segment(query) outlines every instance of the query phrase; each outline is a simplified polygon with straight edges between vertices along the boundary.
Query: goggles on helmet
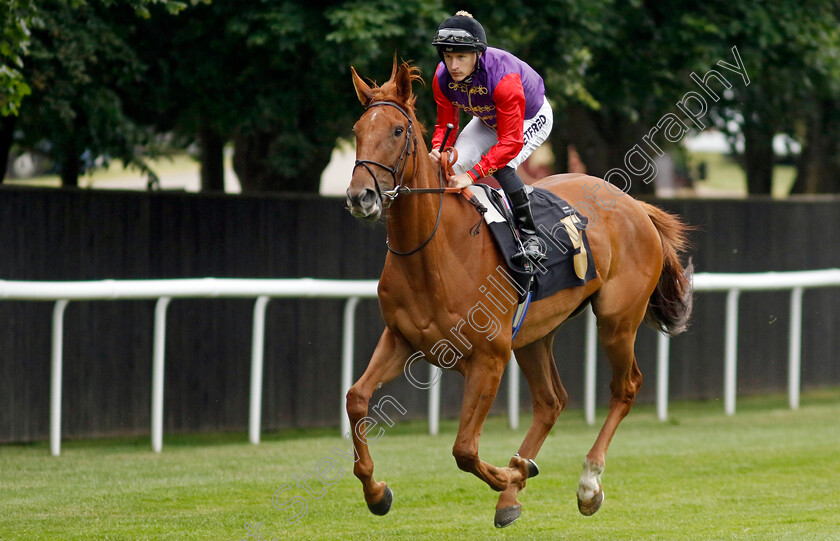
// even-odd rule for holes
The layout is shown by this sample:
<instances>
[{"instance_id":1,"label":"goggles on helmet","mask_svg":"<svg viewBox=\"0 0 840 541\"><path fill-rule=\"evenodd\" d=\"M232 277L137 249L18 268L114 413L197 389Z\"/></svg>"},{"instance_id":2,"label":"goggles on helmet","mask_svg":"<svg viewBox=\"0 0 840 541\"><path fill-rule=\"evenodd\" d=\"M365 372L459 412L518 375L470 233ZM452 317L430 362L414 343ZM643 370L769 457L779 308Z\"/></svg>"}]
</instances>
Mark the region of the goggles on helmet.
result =
<instances>
[{"instance_id":1,"label":"goggles on helmet","mask_svg":"<svg viewBox=\"0 0 840 541\"><path fill-rule=\"evenodd\" d=\"M433 46L442 45L454 45L477 46L481 43L480 39L464 29L455 29L445 28L439 30L432 42Z\"/></svg>"}]
</instances>

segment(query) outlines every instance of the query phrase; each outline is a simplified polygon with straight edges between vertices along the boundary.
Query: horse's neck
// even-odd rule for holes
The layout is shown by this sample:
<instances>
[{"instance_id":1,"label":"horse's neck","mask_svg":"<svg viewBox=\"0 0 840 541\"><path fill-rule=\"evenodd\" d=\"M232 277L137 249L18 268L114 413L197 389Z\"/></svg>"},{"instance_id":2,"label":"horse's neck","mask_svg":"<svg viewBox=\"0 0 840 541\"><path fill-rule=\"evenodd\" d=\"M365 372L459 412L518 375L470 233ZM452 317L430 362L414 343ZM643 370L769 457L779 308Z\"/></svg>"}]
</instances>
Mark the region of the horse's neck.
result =
<instances>
[{"instance_id":1,"label":"horse's neck","mask_svg":"<svg viewBox=\"0 0 840 541\"><path fill-rule=\"evenodd\" d=\"M388 212L388 238L392 249L405 252L413 250L428 241L426 245L411 257L412 265L437 265L451 256L445 248L444 240L448 235L456 233L452 224L452 212L444 212L442 207L451 203L452 194L430 193L413 193L399 194ZM405 181L405 185L413 189L440 189L442 185L436 167L432 167L430 159L429 163L418 164L417 169ZM420 157L420 162L425 156L425 151Z\"/></svg>"},{"instance_id":2,"label":"horse's neck","mask_svg":"<svg viewBox=\"0 0 840 541\"><path fill-rule=\"evenodd\" d=\"M400 194L389 209L387 221L387 231L390 246L395 250L404 252L414 250L432 237L426 245L414 255L426 256L432 253L436 252L437 244L435 237L439 234L442 224L437 225L439 211L444 203L442 199L449 196L435 193L414 193L412 194ZM433 176L429 173L419 182L412 178L405 179L405 184L413 189L419 189L440 188L440 183L436 179L432 182ZM445 221L441 211L441 222Z\"/></svg>"},{"instance_id":3,"label":"horse's neck","mask_svg":"<svg viewBox=\"0 0 840 541\"><path fill-rule=\"evenodd\" d=\"M442 302L444 297L456 296L463 300L464 292L462 288L484 274L496 267L483 251L486 240L482 235L487 233L482 226L481 238L471 236L470 231L481 217L457 195L433 193L401 194L388 211L387 228L389 243L392 250L406 252L419 247L428 240L427 244L412 255L389 254L383 278L397 281L424 285L417 293L423 295L433 294ZM410 184L413 188L440 188L436 170L425 177L424 181Z\"/></svg>"},{"instance_id":4,"label":"horse's neck","mask_svg":"<svg viewBox=\"0 0 840 541\"><path fill-rule=\"evenodd\" d=\"M434 235L424 247L411 255L388 254L380 281L380 301L386 323L397 327L402 332L412 335L412 330L443 332L469 319L471 311L482 302L487 303L481 294L491 286L485 283L503 263L486 226L480 226L477 235L471 235L471 230L482 217L459 195L426 193L399 196L388 212L387 228L390 246L395 250L408 251L419 247L434 231ZM514 310L501 309L493 318L500 325L508 325ZM439 226L434 230L439 208L443 204ZM419 188L419 183L412 186Z\"/></svg>"}]
</instances>

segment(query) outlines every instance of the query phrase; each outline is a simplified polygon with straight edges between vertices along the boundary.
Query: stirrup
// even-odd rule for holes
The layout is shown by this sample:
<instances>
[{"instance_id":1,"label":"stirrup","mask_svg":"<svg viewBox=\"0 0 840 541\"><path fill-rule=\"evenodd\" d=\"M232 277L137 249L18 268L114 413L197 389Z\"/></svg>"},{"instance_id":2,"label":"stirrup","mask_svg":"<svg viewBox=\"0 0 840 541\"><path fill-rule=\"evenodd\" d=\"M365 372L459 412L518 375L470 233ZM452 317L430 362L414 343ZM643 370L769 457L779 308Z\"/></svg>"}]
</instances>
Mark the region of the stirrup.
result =
<instances>
[{"instance_id":1,"label":"stirrup","mask_svg":"<svg viewBox=\"0 0 840 541\"><path fill-rule=\"evenodd\" d=\"M542 251L542 247L536 235L530 235L522 233L523 238L520 250L512 257L513 262L519 265L523 265L526 261L539 262L547 259L547 255Z\"/></svg>"}]
</instances>

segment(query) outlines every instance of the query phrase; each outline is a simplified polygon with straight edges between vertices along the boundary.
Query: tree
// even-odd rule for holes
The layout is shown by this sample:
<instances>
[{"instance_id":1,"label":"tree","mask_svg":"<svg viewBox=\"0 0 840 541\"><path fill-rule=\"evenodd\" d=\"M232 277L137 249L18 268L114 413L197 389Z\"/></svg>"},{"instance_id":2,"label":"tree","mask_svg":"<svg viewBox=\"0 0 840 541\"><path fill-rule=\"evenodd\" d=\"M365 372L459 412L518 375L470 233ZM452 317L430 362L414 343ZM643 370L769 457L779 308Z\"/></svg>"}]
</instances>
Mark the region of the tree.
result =
<instances>
[{"instance_id":1,"label":"tree","mask_svg":"<svg viewBox=\"0 0 840 541\"><path fill-rule=\"evenodd\" d=\"M802 39L818 41L820 46L811 47L806 63L808 76L801 84L809 94L802 102L801 112L792 131L803 146L797 162L797 175L792 189L792 193L840 193L840 64L836 60L840 47L840 34L837 30L840 19L840 5L822 5L821 15L825 18L816 20L815 30Z\"/></svg>"},{"instance_id":2,"label":"tree","mask_svg":"<svg viewBox=\"0 0 840 541\"><path fill-rule=\"evenodd\" d=\"M17 115L22 98L30 93L30 88L26 83L20 70L23 65L23 59L28 49L31 22L35 11L33 0L7 0L0 8L0 26L2 30L0 37L0 112L1 116Z\"/></svg>"},{"instance_id":3,"label":"tree","mask_svg":"<svg viewBox=\"0 0 840 541\"><path fill-rule=\"evenodd\" d=\"M441 13L436 2L380 0L375 2L324 2L308 3L297 0L271 0L247 3L217 0L209 5L196 6L174 18L157 13L133 33L130 41L148 68L144 74L145 83L130 99L132 116L154 125L158 131L171 133L181 146L197 141L200 152L203 189L221 189L223 181L222 151L224 143L234 142L234 168L244 191L318 191L321 173L328 163L338 138L347 137L359 111L350 83L349 64L388 73L394 52L411 55L426 45Z\"/></svg>"},{"instance_id":4,"label":"tree","mask_svg":"<svg viewBox=\"0 0 840 541\"><path fill-rule=\"evenodd\" d=\"M20 50L28 50L19 73L31 94L21 101L18 117L5 116L0 137L0 154L7 158L11 144L15 142L25 147L36 147L48 154L59 167L63 186L77 186L79 175L94 166L93 158L118 158L143 170L148 170L142 157L137 151L138 147L153 148L154 134L135 123L125 115L118 89L138 83L142 67L133 51L124 42L125 26L139 15L147 14L145 4L156 0L135 0L118 4L110 0L84 2L76 0L40 0L31 4L31 32L19 46ZM180 10L184 3L165 2L169 9Z\"/></svg>"},{"instance_id":5,"label":"tree","mask_svg":"<svg viewBox=\"0 0 840 541\"><path fill-rule=\"evenodd\" d=\"M283 1L281 12L256 14L244 21L238 35L247 36L248 55L257 60L259 68L248 83L258 97L238 128L235 138L234 166L245 189L260 190L318 191L321 172L327 164L338 139L349 136L351 127L359 115L358 105L350 84L349 66L353 64L363 73L386 78L394 55L417 61L423 66L434 66L436 55L429 43L432 33L444 15L438 2L419 0L351 1L331 4L325 11L322 6ZM430 112L433 100L430 96L417 102Z\"/></svg>"},{"instance_id":6,"label":"tree","mask_svg":"<svg viewBox=\"0 0 840 541\"><path fill-rule=\"evenodd\" d=\"M151 17L136 24L128 39L145 66L142 85L135 86L124 98L131 116L167 135L171 146L179 149L197 145L200 170L201 189L207 191L224 191L224 150L249 109L258 98L250 80L259 74L259 61L248 49L248 37L241 34L242 22L254 13L271 9L267 2L247 3L216 0L199 4L176 15L167 13L163 8L153 8Z\"/></svg>"},{"instance_id":7,"label":"tree","mask_svg":"<svg viewBox=\"0 0 840 541\"><path fill-rule=\"evenodd\" d=\"M495 35L510 35L511 47L545 76L548 92L555 105L555 127L552 139L556 155L561 156L568 141L575 145L590 173L602 176L614 167L625 167L629 152L644 139L666 113L678 113L695 132L715 125L732 135L741 134L746 144L741 162L747 174L749 193L770 193L774 159L772 141L776 133L794 133L806 144L798 186L810 175L812 191L816 178L834 179L833 150L838 147L833 128L833 104L838 98L838 6L827 0L804 3L791 0L686 3L669 0L656 2L603 0L598 2L569 1L523 5L511 1L492 10ZM691 91L701 92L690 75L703 76L721 60L732 63L732 46L739 51L749 75L749 82L735 78L740 84L729 91L716 87L722 97L717 101L701 93L708 108L701 127L690 122L674 107ZM631 190L635 192L651 192L653 187L635 178Z\"/></svg>"},{"instance_id":8,"label":"tree","mask_svg":"<svg viewBox=\"0 0 840 541\"><path fill-rule=\"evenodd\" d=\"M628 156L667 113L678 113L677 104L689 91L700 92L692 76L704 75L720 60L732 61L732 46L737 48L749 73L750 84L731 89L717 88L720 99L707 99L703 124L684 123L699 131L711 125L743 135L746 143L743 161L751 193L769 193L773 162L772 136L780 132L793 134L804 144L796 190L807 191L831 189L840 134L835 129L840 91L838 8L832 0L803 3L793 0L735 0L688 4L674 0L550 0L495 3L433 0L340 0L313 2L282 0L198 2L175 18L166 13L184 8L185 3L153 0L9 0L0 52L4 63L0 78L8 83L0 97L4 111L20 110L20 117L5 116L0 127L0 153L5 157L15 132L19 144L48 146L68 186L89 166L84 156L118 157L143 169L145 157L169 147L199 146L203 189L222 189L224 146L233 141L235 169L246 191L317 191L321 174L338 139L347 137L359 111L349 84L349 65L376 80L386 79L394 56L416 62L430 78L438 59L429 41L440 21L458 9L471 10L487 29L491 44L512 50L542 73L555 111L555 126L551 141L562 170L566 145L573 142L591 174L603 175L615 167L627 167ZM435 117L430 87L417 87L419 116L429 122ZM636 174L631 190L649 193L653 187ZM676 146L659 139L662 149Z\"/></svg>"},{"instance_id":9,"label":"tree","mask_svg":"<svg viewBox=\"0 0 840 541\"><path fill-rule=\"evenodd\" d=\"M836 92L834 97L815 98L810 113L804 118L801 139L804 144L797 162L797 175L792 189L793 193L815 194L820 193L840 193L840 98Z\"/></svg>"},{"instance_id":10,"label":"tree","mask_svg":"<svg viewBox=\"0 0 840 541\"><path fill-rule=\"evenodd\" d=\"M772 186L772 172L775 159L772 143L775 135L781 133L798 134L802 141L802 124L810 126L808 139L818 148L825 147L825 136L834 137L825 122L831 115L830 97L836 98L840 75L836 60L840 47L840 35L838 31L838 6L831 0L816 0L804 3L793 0L774 0L769 2L742 1L700 5L702 16L715 30L723 44L737 47L749 72L750 86L736 96L721 100L715 107L721 128L740 132L744 140L743 167L746 173L748 192L752 194L770 194Z\"/></svg>"},{"instance_id":11,"label":"tree","mask_svg":"<svg viewBox=\"0 0 840 541\"><path fill-rule=\"evenodd\" d=\"M660 136L654 140L659 151L643 142L665 114L678 112L675 106L692 84L688 74L694 71L704 73L716 58L709 44L715 37L713 32L691 7L679 2L631 2L604 2L601 7L601 17L588 22L590 30L583 38L583 50L589 59L584 66L583 83L591 99L572 99L564 109L562 117L567 126L568 139L575 145L590 174L604 177L612 168L620 168L630 174L628 161L634 148L639 148L635 155L637 171L642 169L638 157L650 162L660 153L676 146ZM654 187L650 176L633 174L630 189L632 193L651 193Z\"/></svg>"},{"instance_id":12,"label":"tree","mask_svg":"<svg viewBox=\"0 0 840 541\"><path fill-rule=\"evenodd\" d=\"M689 80L688 75L708 50L709 31L681 11L680 3L603 0L563 0L550 2L513 1L487 8L485 3L467 4L486 26L493 42L512 51L533 66L544 77L548 96L554 108L555 123L551 139L558 170L565 171L567 166L566 149L570 143L575 145L590 174L603 176L614 167L624 167L626 156L656 124L664 112L673 110ZM651 192L653 186L635 178L631 189L635 193Z\"/></svg>"},{"instance_id":13,"label":"tree","mask_svg":"<svg viewBox=\"0 0 840 541\"><path fill-rule=\"evenodd\" d=\"M9 0L4 6L0 6L0 23L2 30L0 37L0 117L0 172L6 172L8 164L8 149L12 146L14 129L21 100L32 91L26 83L20 70L23 65L23 58L27 51L29 40L29 28L34 11L32 0Z\"/></svg>"}]
</instances>

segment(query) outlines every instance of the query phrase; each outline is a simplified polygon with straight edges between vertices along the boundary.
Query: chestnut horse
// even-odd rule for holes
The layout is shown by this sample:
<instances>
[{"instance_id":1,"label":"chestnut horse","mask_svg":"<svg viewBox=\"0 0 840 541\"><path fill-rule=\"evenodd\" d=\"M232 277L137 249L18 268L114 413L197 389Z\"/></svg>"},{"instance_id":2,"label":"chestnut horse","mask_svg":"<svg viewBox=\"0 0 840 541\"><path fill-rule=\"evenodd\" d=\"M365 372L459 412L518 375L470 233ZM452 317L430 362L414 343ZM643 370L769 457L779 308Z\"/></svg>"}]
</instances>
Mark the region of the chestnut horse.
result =
<instances>
[{"instance_id":1,"label":"chestnut horse","mask_svg":"<svg viewBox=\"0 0 840 541\"><path fill-rule=\"evenodd\" d=\"M366 110L354 127L358 155L345 202L353 217L376 222L387 208L386 226L389 249L377 290L385 328L365 372L347 393L347 408L357 460L354 467L370 511L381 516L389 511L394 496L385 483L376 481L365 435L369 402L375 389L404 373L406 362L421 355L430 363L459 372L465 379L463 403L453 454L459 468L472 473L500 493L494 522L498 528L512 523L522 512L516 495L539 470L533 461L568 399L553 358L553 340L559 325L591 303L597 322L599 343L604 347L612 369L611 398L607 419L585 460L577 494L579 511L587 516L598 510L604 498L600 478L605 466L605 454L617 428L630 409L643 380L633 352L637 330L643 320L663 332L675 334L685 329L692 303L691 265L684 269L678 255L686 246L686 227L676 217L633 198L589 175L569 174L552 176L534 183L581 208L598 185L603 185L596 216L590 216L586 231L598 276L584 284L532 303L518 335L512 340L511 326L516 296L513 286L501 279L495 304L487 301L484 281L506 265L486 226L473 236L470 231L480 216L463 196L444 194L438 165L429 158L421 126L415 116L412 82L420 79L419 68L395 62L390 80L380 87L368 85L352 70L356 94ZM479 459L479 436L513 349L533 396L533 421L520 448L507 467L498 467ZM491 318L496 318L501 327L488 336ZM498 313L489 316L487 305L494 304ZM485 313L477 317L479 305Z\"/></svg>"}]
</instances>

